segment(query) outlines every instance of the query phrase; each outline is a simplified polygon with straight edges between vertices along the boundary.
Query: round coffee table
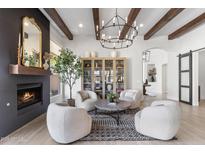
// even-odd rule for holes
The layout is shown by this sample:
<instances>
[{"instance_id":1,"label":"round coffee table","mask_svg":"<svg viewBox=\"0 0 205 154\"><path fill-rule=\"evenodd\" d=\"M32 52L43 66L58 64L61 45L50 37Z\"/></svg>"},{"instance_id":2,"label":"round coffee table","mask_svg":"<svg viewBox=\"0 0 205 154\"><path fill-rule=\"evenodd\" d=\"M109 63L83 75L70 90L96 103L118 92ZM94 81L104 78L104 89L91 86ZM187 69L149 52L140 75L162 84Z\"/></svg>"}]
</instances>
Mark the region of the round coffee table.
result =
<instances>
[{"instance_id":1,"label":"round coffee table","mask_svg":"<svg viewBox=\"0 0 205 154\"><path fill-rule=\"evenodd\" d=\"M131 102L119 101L121 102L116 103L110 102L107 100L98 100L98 101L95 106L96 107L95 110L96 115L98 113L97 110L104 111L106 111L102 113L112 116L116 121L117 123L117 125L119 125L120 115L121 112L123 111L123 112L128 109L131 105ZM114 116L112 115L113 113L117 113L117 116Z\"/></svg>"}]
</instances>

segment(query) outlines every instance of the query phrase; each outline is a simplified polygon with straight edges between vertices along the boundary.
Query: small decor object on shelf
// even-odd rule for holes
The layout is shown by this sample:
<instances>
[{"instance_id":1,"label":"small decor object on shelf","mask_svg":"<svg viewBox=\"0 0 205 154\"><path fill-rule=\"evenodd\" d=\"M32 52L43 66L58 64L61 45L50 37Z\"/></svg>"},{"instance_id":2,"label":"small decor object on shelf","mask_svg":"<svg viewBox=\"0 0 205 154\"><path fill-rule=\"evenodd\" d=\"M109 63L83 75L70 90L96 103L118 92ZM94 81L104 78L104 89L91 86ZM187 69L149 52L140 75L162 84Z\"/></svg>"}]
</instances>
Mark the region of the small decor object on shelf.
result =
<instances>
[{"instance_id":1,"label":"small decor object on shelf","mask_svg":"<svg viewBox=\"0 0 205 154\"><path fill-rule=\"evenodd\" d=\"M21 33L19 33L19 37L18 46L18 50L17 54L18 56L17 57L18 61L18 65L21 65L22 57L22 53L21 40Z\"/></svg>"},{"instance_id":2,"label":"small decor object on shelf","mask_svg":"<svg viewBox=\"0 0 205 154\"><path fill-rule=\"evenodd\" d=\"M107 98L109 102L116 102L117 104L117 98L118 98L117 94L113 93L109 93L108 95L107 93Z\"/></svg>"},{"instance_id":3,"label":"small decor object on shelf","mask_svg":"<svg viewBox=\"0 0 205 154\"><path fill-rule=\"evenodd\" d=\"M49 67L48 60L45 60L45 64L44 62L43 67L45 70L48 70Z\"/></svg>"},{"instance_id":4,"label":"small decor object on shelf","mask_svg":"<svg viewBox=\"0 0 205 154\"><path fill-rule=\"evenodd\" d=\"M45 61L45 63L43 65L44 69L47 70L48 70L49 66L48 62L52 57L52 55L47 52L46 51L43 57Z\"/></svg>"},{"instance_id":5,"label":"small decor object on shelf","mask_svg":"<svg viewBox=\"0 0 205 154\"><path fill-rule=\"evenodd\" d=\"M112 90L112 85L111 84L107 84L107 90L110 91Z\"/></svg>"}]
</instances>

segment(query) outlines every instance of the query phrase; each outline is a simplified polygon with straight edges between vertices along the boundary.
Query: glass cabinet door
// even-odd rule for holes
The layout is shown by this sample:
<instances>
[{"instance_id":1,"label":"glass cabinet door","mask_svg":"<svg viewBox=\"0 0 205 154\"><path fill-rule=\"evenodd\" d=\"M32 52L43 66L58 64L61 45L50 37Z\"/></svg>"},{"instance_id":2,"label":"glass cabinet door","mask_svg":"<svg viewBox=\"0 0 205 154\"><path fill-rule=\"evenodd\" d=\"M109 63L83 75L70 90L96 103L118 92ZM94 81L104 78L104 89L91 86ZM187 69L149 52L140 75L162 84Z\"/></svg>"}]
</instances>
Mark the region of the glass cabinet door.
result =
<instances>
[{"instance_id":1,"label":"glass cabinet door","mask_svg":"<svg viewBox=\"0 0 205 154\"><path fill-rule=\"evenodd\" d=\"M125 65L124 60L116 60L116 92L119 96L120 94L120 92L124 90L125 85L125 81L124 77L125 73L124 75L125 71Z\"/></svg>"},{"instance_id":2,"label":"glass cabinet door","mask_svg":"<svg viewBox=\"0 0 205 154\"><path fill-rule=\"evenodd\" d=\"M113 65L114 67L113 62L113 60L105 60L105 75L104 73L105 77L105 98L107 98L107 94L110 93L115 92L113 91L114 89L114 74Z\"/></svg>"},{"instance_id":3,"label":"glass cabinet door","mask_svg":"<svg viewBox=\"0 0 205 154\"><path fill-rule=\"evenodd\" d=\"M92 61L90 60L84 60L83 63L83 90L88 90L92 91Z\"/></svg>"},{"instance_id":4,"label":"glass cabinet door","mask_svg":"<svg viewBox=\"0 0 205 154\"><path fill-rule=\"evenodd\" d=\"M102 100L103 96L103 60L94 60L94 69L93 76L94 80L93 78L94 82L94 91L97 95L99 99L100 97Z\"/></svg>"}]
</instances>

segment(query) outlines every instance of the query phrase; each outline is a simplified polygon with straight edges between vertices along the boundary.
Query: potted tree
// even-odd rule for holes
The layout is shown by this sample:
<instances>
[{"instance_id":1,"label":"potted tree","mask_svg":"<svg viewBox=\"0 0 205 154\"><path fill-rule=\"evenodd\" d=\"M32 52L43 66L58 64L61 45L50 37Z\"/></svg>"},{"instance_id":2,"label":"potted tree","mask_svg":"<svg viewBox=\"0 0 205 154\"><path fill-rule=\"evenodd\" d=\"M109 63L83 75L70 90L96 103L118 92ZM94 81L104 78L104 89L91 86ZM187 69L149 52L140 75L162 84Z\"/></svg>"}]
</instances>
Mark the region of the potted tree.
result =
<instances>
[{"instance_id":1,"label":"potted tree","mask_svg":"<svg viewBox=\"0 0 205 154\"><path fill-rule=\"evenodd\" d=\"M69 104L74 105L75 102L73 98L72 97L72 89L77 80L78 79L79 79L82 73L82 69L81 65L80 58L75 55L72 51L66 48L67 49L62 49L59 51L62 53L58 56L54 57L55 64L54 65L52 68L54 72L59 74L61 79L62 83L67 84L68 84L70 91L70 95L68 101Z\"/></svg>"}]
</instances>

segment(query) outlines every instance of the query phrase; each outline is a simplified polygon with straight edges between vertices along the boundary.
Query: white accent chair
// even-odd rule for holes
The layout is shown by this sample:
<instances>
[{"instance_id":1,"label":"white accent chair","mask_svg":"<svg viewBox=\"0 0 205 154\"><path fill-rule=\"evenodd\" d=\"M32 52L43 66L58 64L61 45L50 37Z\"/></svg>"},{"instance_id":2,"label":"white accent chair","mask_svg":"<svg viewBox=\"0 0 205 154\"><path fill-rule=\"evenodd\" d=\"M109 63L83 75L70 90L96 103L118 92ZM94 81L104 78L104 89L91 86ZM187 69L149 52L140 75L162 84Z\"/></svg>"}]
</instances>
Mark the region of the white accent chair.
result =
<instances>
[{"instance_id":1,"label":"white accent chair","mask_svg":"<svg viewBox=\"0 0 205 154\"><path fill-rule=\"evenodd\" d=\"M95 109L95 105L98 99L97 98L97 94L95 92L91 91L86 91L84 92L88 93L89 97L89 99L87 99L84 101L83 101L81 96L78 91L76 94L75 105L76 107L85 109L86 111L90 111Z\"/></svg>"},{"instance_id":2,"label":"white accent chair","mask_svg":"<svg viewBox=\"0 0 205 154\"><path fill-rule=\"evenodd\" d=\"M179 103L171 101L166 100L163 100L159 101L155 101L148 107L146 107L142 110L135 114L135 127L137 131L138 132L147 136L162 140L169 140L173 138L176 134L180 126L181 116L181 110L179 104Z\"/></svg>"},{"instance_id":3,"label":"white accent chair","mask_svg":"<svg viewBox=\"0 0 205 154\"><path fill-rule=\"evenodd\" d=\"M58 103L51 103L48 108L47 115L47 126L50 136L57 142L63 144L70 143L75 141L89 134L91 130L92 119L87 113L84 109L68 106L68 104Z\"/></svg>"},{"instance_id":4,"label":"white accent chair","mask_svg":"<svg viewBox=\"0 0 205 154\"><path fill-rule=\"evenodd\" d=\"M137 90L127 89L129 90L125 90L120 93L120 97L119 100L130 102L131 102L131 106L128 108L133 109L140 107L141 103L143 100L143 95L141 90Z\"/></svg>"}]
</instances>

